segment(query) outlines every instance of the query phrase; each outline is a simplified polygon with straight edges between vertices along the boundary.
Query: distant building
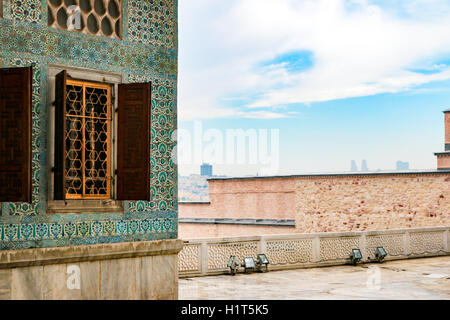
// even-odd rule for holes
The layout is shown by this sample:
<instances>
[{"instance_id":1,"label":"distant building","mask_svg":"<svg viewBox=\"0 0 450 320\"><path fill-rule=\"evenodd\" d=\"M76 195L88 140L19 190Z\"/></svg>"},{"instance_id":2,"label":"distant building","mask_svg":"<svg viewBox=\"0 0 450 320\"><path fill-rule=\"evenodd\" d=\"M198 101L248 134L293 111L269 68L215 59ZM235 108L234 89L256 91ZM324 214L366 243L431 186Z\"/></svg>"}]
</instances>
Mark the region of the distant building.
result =
<instances>
[{"instance_id":1,"label":"distant building","mask_svg":"<svg viewBox=\"0 0 450 320\"><path fill-rule=\"evenodd\" d=\"M404 162L399 160L398 162L397 160L396 166L396 170L399 171L405 171L410 169L409 162Z\"/></svg>"},{"instance_id":2,"label":"distant building","mask_svg":"<svg viewBox=\"0 0 450 320\"><path fill-rule=\"evenodd\" d=\"M361 170L363 172L368 172L369 170L367 165L367 161L364 159L363 161L362 159Z\"/></svg>"},{"instance_id":3,"label":"distant building","mask_svg":"<svg viewBox=\"0 0 450 320\"><path fill-rule=\"evenodd\" d=\"M202 164L201 167L201 176L203 176L212 177L213 173L213 169L212 165L208 164Z\"/></svg>"},{"instance_id":4,"label":"distant building","mask_svg":"<svg viewBox=\"0 0 450 320\"><path fill-rule=\"evenodd\" d=\"M358 167L355 160L352 160L351 163L351 167L350 171L352 172L356 172L358 171Z\"/></svg>"},{"instance_id":5,"label":"distant building","mask_svg":"<svg viewBox=\"0 0 450 320\"><path fill-rule=\"evenodd\" d=\"M438 157L437 158L438 163L437 164L438 170L450 170L450 109L444 111L445 117L444 119L445 123L445 151L436 153L434 154Z\"/></svg>"},{"instance_id":6,"label":"distant building","mask_svg":"<svg viewBox=\"0 0 450 320\"><path fill-rule=\"evenodd\" d=\"M221 179L213 178L208 180L209 188L214 191L209 194L209 202L179 203L179 238L184 240L219 237L258 236L272 234L288 234L297 233L369 231L411 228L421 228L427 226L450 226L450 215L448 211L449 199L447 182L450 178L450 171L436 171L423 172L392 172L366 173L310 174L291 176L239 177ZM429 215L409 220L400 218L407 212L426 212L431 203L437 215L443 217L438 220ZM376 219L364 213L370 211L376 213ZM414 209L409 207L409 203L414 203ZM400 209L391 212L393 207Z\"/></svg>"}]
</instances>

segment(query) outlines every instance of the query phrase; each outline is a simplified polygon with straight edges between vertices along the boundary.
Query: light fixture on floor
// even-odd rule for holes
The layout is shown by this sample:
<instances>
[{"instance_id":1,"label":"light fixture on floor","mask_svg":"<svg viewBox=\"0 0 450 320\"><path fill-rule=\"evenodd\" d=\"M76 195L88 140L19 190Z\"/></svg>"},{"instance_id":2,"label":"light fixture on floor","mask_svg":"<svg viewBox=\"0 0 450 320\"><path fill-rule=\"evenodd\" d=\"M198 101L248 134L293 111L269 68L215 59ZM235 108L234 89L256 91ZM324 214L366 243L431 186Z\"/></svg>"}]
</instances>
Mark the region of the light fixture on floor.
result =
<instances>
[{"instance_id":1,"label":"light fixture on floor","mask_svg":"<svg viewBox=\"0 0 450 320\"><path fill-rule=\"evenodd\" d=\"M243 266L245 270L246 273L250 271L253 271L256 267L255 261L253 257L246 257L245 259L244 257L244 262Z\"/></svg>"},{"instance_id":2,"label":"light fixture on floor","mask_svg":"<svg viewBox=\"0 0 450 320\"><path fill-rule=\"evenodd\" d=\"M350 258L353 265L356 266L357 263L362 259L362 255L360 249L352 249L352 253L350 254Z\"/></svg>"},{"instance_id":3,"label":"light fixture on floor","mask_svg":"<svg viewBox=\"0 0 450 320\"><path fill-rule=\"evenodd\" d=\"M233 255L229 258L228 262L227 267L230 268L230 272L233 277L236 273L240 265L240 263L237 258Z\"/></svg>"},{"instance_id":4,"label":"light fixture on floor","mask_svg":"<svg viewBox=\"0 0 450 320\"><path fill-rule=\"evenodd\" d=\"M377 261L381 263L387 255L387 254L386 250L382 247L377 247L375 255Z\"/></svg>"},{"instance_id":5,"label":"light fixture on floor","mask_svg":"<svg viewBox=\"0 0 450 320\"><path fill-rule=\"evenodd\" d=\"M258 270L259 271L263 271L262 268L264 265L266 273L268 271L268 267L269 261L266 255L264 254L258 254L257 258L257 262L256 262Z\"/></svg>"}]
</instances>

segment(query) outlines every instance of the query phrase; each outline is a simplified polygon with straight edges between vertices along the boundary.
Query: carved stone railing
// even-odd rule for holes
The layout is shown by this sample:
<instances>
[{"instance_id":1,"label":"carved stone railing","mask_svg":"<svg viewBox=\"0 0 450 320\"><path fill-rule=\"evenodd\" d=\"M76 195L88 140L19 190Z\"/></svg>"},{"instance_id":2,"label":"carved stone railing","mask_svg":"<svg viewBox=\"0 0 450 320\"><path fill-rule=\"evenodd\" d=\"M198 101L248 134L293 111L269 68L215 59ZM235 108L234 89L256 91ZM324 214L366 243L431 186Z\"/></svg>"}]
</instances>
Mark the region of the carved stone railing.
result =
<instances>
[{"instance_id":1,"label":"carved stone railing","mask_svg":"<svg viewBox=\"0 0 450 320\"><path fill-rule=\"evenodd\" d=\"M403 259L436 256L449 255L450 245L450 227L434 227L430 228L410 229L401 229L382 231L352 232L342 233L326 233L287 235L272 235L252 237L221 238L190 240L185 240L184 248L179 254L179 277L205 276L228 273L227 264L230 255L234 255L242 262L244 257L255 257L259 253L265 253L270 261L269 270L280 270L322 266L341 265L349 263L349 257L352 249L359 248L363 256L362 262L369 262L375 258L375 249L379 246L384 247L388 254L385 260Z\"/></svg>"}]
</instances>

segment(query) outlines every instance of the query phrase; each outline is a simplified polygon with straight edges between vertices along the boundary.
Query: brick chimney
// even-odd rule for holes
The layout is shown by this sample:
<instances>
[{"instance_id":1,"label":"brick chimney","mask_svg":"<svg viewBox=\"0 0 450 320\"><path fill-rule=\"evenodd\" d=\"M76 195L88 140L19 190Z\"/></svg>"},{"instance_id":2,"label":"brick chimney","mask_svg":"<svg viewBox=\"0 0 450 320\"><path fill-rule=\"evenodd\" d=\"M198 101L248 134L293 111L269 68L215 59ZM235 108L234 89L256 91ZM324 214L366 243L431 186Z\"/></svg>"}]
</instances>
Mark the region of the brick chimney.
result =
<instances>
[{"instance_id":1,"label":"brick chimney","mask_svg":"<svg viewBox=\"0 0 450 320\"><path fill-rule=\"evenodd\" d=\"M438 170L450 170L450 109L444 111L445 119L445 152L435 153L437 157L437 164Z\"/></svg>"}]
</instances>

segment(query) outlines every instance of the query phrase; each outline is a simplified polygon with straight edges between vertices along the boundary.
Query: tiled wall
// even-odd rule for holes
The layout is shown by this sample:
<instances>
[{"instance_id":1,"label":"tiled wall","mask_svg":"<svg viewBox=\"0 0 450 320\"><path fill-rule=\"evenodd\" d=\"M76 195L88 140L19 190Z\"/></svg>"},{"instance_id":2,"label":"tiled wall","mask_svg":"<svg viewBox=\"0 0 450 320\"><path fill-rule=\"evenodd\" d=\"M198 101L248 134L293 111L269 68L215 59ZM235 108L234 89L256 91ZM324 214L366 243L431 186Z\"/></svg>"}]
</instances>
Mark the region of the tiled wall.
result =
<instances>
[{"instance_id":1,"label":"tiled wall","mask_svg":"<svg viewBox=\"0 0 450 320\"><path fill-rule=\"evenodd\" d=\"M2 203L0 222L0 250L90 244L177 238L177 168L171 157L174 144L171 137L177 126L177 0L123 0L123 35L121 40L86 35L71 31L61 31L47 26L47 0L3 1L3 16L0 20L0 67L26 66L33 65L33 117L32 144L33 192L32 203ZM124 202L124 213L101 213L54 215L47 214L47 133L47 122L50 105L47 89L48 67L50 63L121 73L127 82L153 81L152 108L151 178L151 201Z\"/></svg>"}]
</instances>

